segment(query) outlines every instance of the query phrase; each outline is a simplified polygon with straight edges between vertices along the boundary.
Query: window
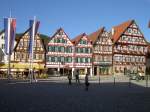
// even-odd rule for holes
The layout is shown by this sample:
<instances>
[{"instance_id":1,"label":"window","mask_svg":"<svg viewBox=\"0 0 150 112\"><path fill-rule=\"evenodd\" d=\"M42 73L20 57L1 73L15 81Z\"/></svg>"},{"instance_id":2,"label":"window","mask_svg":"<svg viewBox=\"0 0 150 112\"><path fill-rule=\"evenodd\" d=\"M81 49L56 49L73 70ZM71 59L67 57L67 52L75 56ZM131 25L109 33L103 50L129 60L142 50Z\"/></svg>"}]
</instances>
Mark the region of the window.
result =
<instances>
[{"instance_id":1,"label":"window","mask_svg":"<svg viewBox=\"0 0 150 112\"><path fill-rule=\"evenodd\" d=\"M80 44L87 44L87 41L85 40L80 40Z\"/></svg>"},{"instance_id":2,"label":"window","mask_svg":"<svg viewBox=\"0 0 150 112\"><path fill-rule=\"evenodd\" d=\"M92 53L92 49L90 48L88 48L88 53Z\"/></svg>"},{"instance_id":3,"label":"window","mask_svg":"<svg viewBox=\"0 0 150 112\"><path fill-rule=\"evenodd\" d=\"M79 40L81 41L78 43L83 44L83 40Z\"/></svg>"},{"instance_id":4,"label":"window","mask_svg":"<svg viewBox=\"0 0 150 112\"><path fill-rule=\"evenodd\" d=\"M24 41L24 47L28 47L28 41Z\"/></svg>"},{"instance_id":5,"label":"window","mask_svg":"<svg viewBox=\"0 0 150 112\"><path fill-rule=\"evenodd\" d=\"M76 58L76 62L79 63L80 62L80 58Z\"/></svg>"},{"instance_id":6,"label":"window","mask_svg":"<svg viewBox=\"0 0 150 112\"><path fill-rule=\"evenodd\" d=\"M128 41L131 42L131 38L129 37L128 36Z\"/></svg>"},{"instance_id":7,"label":"window","mask_svg":"<svg viewBox=\"0 0 150 112\"><path fill-rule=\"evenodd\" d=\"M55 58L53 57L51 57L51 62L55 62Z\"/></svg>"},{"instance_id":8,"label":"window","mask_svg":"<svg viewBox=\"0 0 150 112\"><path fill-rule=\"evenodd\" d=\"M58 46L55 46L55 52L58 52Z\"/></svg>"},{"instance_id":9,"label":"window","mask_svg":"<svg viewBox=\"0 0 150 112\"><path fill-rule=\"evenodd\" d=\"M23 47L23 41L20 41L19 46L19 47Z\"/></svg>"},{"instance_id":10,"label":"window","mask_svg":"<svg viewBox=\"0 0 150 112\"><path fill-rule=\"evenodd\" d=\"M63 56L62 58L61 56L61 60L59 61L64 62L65 61Z\"/></svg>"},{"instance_id":11,"label":"window","mask_svg":"<svg viewBox=\"0 0 150 112\"><path fill-rule=\"evenodd\" d=\"M59 58L55 57L54 58L55 62L59 62L58 61L57 59Z\"/></svg>"},{"instance_id":12,"label":"window","mask_svg":"<svg viewBox=\"0 0 150 112\"><path fill-rule=\"evenodd\" d=\"M82 57L82 62L85 63L86 62L84 57L83 59Z\"/></svg>"},{"instance_id":13,"label":"window","mask_svg":"<svg viewBox=\"0 0 150 112\"><path fill-rule=\"evenodd\" d=\"M52 57L48 56L47 61L50 62L51 62L51 58Z\"/></svg>"},{"instance_id":14,"label":"window","mask_svg":"<svg viewBox=\"0 0 150 112\"><path fill-rule=\"evenodd\" d=\"M49 52L55 52L55 46L49 46L48 48Z\"/></svg>"},{"instance_id":15,"label":"window","mask_svg":"<svg viewBox=\"0 0 150 112\"><path fill-rule=\"evenodd\" d=\"M5 48L5 44L2 44L2 49L4 49Z\"/></svg>"},{"instance_id":16,"label":"window","mask_svg":"<svg viewBox=\"0 0 150 112\"><path fill-rule=\"evenodd\" d=\"M66 62L71 63L72 62L72 58L70 57L66 57Z\"/></svg>"},{"instance_id":17,"label":"window","mask_svg":"<svg viewBox=\"0 0 150 112\"><path fill-rule=\"evenodd\" d=\"M112 51L112 46L109 46L109 51Z\"/></svg>"},{"instance_id":18,"label":"window","mask_svg":"<svg viewBox=\"0 0 150 112\"><path fill-rule=\"evenodd\" d=\"M42 57L42 54L39 54L39 58L41 61Z\"/></svg>"},{"instance_id":19,"label":"window","mask_svg":"<svg viewBox=\"0 0 150 112\"><path fill-rule=\"evenodd\" d=\"M54 43L57 43L57 38L52 39L54 40Z\"/></svg>"},{"instance_id":20,"label":"window","mask_svg":"<svg viewBox=\"0 0 150 112\"><path fill-rule=\"evenodd\" d=\"M83 53L83 48L78 48L80 49L80 53Z\"/></svg>"},{"instance_id":21,"label":"window","mask_svg":"<svg viewBox=\"0 0 150 112\"><path fill-rule=\"evenodd\" d=\"M17 59L21 57L20 56L17 52L16 57Z\"/></svg>"},{"instance_id":22,"label":"window","mask_svg":"<svg viewBox=\"0 0 150 112\"><path fill-rule=\"evenodd\" d=\"M61 57L58 57L57 61L58 60L59 63L61 61Z\"/></svg>"},{"instance_id":23,"label":"window","mask_svg":"<svg viewBox=\"0 0 150 112\"><path fill-rule=\"evenodd\" d=\"M82 52L80 50L82 49L78 48L75 48L77 49L77 53L78 53Z\"/></svg>"},{"instance_id":24,"label":"window","mask_svg":"<svg viewBox=\"0 0 150 112\"><path fill-rule=\"evenodd\" d=\"M61 46L61 52L64 52L65 50L63 46Z\"/></svg>"},{"instance_id":25,"label":"window","mask_svg":"<svg viewBox=\"0 0 150 112\"><path fill-rule=\"evenodd\" d=\"M40 46L40 44L38 40L35 41L35 46L38 47Z\"/></svg>"},{"instance_id":26,"label":"window","mask_svg":"<svg viewBox=\"0 0 150 112\"><path fill-rule=\"evenodd\" d=\"M135 58L133 57L131 57L131 62L135 62Z\"/></svg>"},{"instance_id":27,"label":"window","mask_svg":"<svg viewBox=\"0 0 150 112\"><path fill-rule=\"evenodd\" d=\"M128 33L132 33L132 29L130 28L128 28Z\"/></svg>"},{"instance_id":28,"label":"window","mask_svg":"<svg viewBox=\"0 0 150 112\"><path fill-rule=\"evenodd\" d=\"M61 52L61 46L58 46L58 52Z\"/></svg>"},{"instance_id":29,"label":"window","mask_svg":"<svg viewBox=\"0 0 150 112\"><path fill-rule=\"evenodd\" d=\"M34 54L33 57L33 59L36 59L36 54ZM23 58L23 54L21 57Z\"/></svg>"},{"instance_id":30,"label":"window","mask_svg":"<svg viewBox=\"0 0 150 112\"><path fill-rule=\"evenodd\" d=\"M50 46L48 46L48 51L51 52L52 51L52 47Z\"/></svg>"},{"instance_id":31,"label":"window","mask_svg":"<svg viewBox=\"0 0 150 112\"><path fill-rule=\"evenodd\" d=\"M83 40L83 44L87 44L87 41Z\"/></svg>"},{"instance_id":32,"label":"window","mask_svg":"<svg viewBox=\"0 0 150 112\"><path fill-rule=\"evenodd\" d=\"M86 50L86 48L81 48L83 49L83 53L87 53Z\"/></svg>"},{"instance_id":33,"label":"window","mask_svg":"<svg viewBox=\"0 0 150 112\"><path fill-rule=\"evenodd\" d=\"M126 40L126 36L124 34L122 37L122 40Z\"/></svg>"},{"instance_id":34,"label":"window","mask_svg":"<svg viewBox=\"0 0 150 112\"><path fill-rule=\"evenodd\" d=\"M67 53L71 53L72 51L72 47L66 47L66 51Z\"/></svg>"},{"instance_id":35,"label":"window","mask_svg":"<svg viewBox=\"0 0 150 112\"><path fill-rule=\"evenodd\" d=\"M2 36L1 39L4 39L4 36Z\"/></svg>"},{"instance_id":36,"label":"window","mask_svg":"<svg viewBox=\"0 0 150 112\"><path fill-rule=\"evenodd\" d=\"M92 59L90 58L88 58L88 62L91 63L92 61Z\"/></svg>"},{"instance_id":37,"label":"window","mask_svg":"<svg viewBox=\"0 0 150 112\"><path fill-rule=\"evenodd\" d=\"M57 43L60 43L60 39L58 37L57 39Z\"/></svg>"},{"instance_id":38,"label":"window","mask_svg":"<svg viewBox=\"0 0 150 112\"><path fill-rule=\"evenodd\" d=\"M138 33L137 29L133 29L133 33L136 34Z\"/></svg>"},{"instance_id":39,"label":"window","mask_svg":"<svg viewBox=\"0 0 150 112\"><path fill-rule=\"evenodd\" d=\"M62 43L66 43L66 40L62 38L60 42Z\"/></svg>"}]
</instances>

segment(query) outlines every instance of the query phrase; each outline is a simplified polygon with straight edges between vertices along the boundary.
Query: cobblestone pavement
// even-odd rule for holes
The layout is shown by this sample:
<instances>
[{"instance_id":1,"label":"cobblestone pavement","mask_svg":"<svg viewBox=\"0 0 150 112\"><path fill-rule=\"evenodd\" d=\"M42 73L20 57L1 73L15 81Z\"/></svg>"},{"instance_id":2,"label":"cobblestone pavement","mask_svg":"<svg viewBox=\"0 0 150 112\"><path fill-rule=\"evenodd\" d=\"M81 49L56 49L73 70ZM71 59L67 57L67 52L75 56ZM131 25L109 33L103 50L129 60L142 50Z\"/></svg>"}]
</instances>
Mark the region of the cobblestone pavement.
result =
<instances>
[{"instance_id":1,"label":"cobblestone pavement","mask_svg":"<svg viewBox=\"0 0 150 112\"><path fill-rule=\"evenodd\" d=\"M81 78L81 82L80 84L76 84L74 80L72 85L68 85L68 81L66 77L52 77L46 80L40 80L36 83L19 82L16 83L12 81L13 82L7 83L0 83L0 112L61 112L59 111L66 112L150 112L150 88L146 88L142 86L137 84L131 83L131 86L129 86L128 80L122 79L124 80L117 81L117 77L115 87L113 81L114 80L110 81L113 77L109 77L109 79L106 75L104 78L100 77L104 80L99 84L97 78L95 77L90 78L90 82L89 91L85 91L84 80L84 78ZM107 79L104 81L105 77Z\"/></svg>"}]
</instances>

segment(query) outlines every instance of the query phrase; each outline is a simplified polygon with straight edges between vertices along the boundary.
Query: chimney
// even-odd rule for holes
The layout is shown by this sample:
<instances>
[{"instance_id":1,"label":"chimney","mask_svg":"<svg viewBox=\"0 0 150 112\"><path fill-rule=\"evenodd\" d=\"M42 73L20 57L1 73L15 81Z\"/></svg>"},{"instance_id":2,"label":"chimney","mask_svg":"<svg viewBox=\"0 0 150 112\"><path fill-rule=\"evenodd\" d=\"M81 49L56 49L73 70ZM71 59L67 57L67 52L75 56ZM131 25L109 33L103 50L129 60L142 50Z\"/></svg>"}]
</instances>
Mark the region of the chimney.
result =
<instances>
[{"instance_id":1,"label":"chimney","mask_svg":"<svg viewBox=\"0 0 150 112\"><path fill-rule=\"evenodd\" d=\"M112 31L112 35L114 35L115 31L113 27L111 33Z\"/></svg>"}]
</instances>

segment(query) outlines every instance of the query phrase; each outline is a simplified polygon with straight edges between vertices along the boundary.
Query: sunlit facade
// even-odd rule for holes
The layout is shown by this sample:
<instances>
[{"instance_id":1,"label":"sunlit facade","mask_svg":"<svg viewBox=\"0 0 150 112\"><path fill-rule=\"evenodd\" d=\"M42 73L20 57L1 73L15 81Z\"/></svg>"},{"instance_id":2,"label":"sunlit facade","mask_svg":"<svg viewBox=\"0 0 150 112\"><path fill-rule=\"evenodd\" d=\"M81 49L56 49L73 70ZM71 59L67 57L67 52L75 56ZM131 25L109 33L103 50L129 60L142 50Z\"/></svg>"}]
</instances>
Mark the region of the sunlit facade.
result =
<instances>
[{"instance_id":1,"label":"sunlit facade","mask_svg":"<svg viewBox=\"0 0 150 112\"><path fill-rule=\"evenodd\" d=\"M113 27L112 31L113 47L113 70L114 74L125 74L125 75L129 72L134 74L135 73L140 73L144 75L145 75L146 65L146 60L147 50L148 48L147 43L141 31L138 26L134 20L132 20L123 23L117 26Z\"/></svg>"}]
</instances>

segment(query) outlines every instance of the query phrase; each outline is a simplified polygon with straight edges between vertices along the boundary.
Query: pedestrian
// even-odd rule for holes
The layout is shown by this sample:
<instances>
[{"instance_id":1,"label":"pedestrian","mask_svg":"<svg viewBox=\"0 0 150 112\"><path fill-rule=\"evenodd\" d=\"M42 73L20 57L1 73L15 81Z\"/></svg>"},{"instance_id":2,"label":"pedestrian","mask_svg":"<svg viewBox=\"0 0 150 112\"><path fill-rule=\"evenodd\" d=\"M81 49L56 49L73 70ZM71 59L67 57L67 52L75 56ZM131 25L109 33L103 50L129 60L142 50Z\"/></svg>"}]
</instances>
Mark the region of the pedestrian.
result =
<instances>
[{"instance_id":1,"label":"pedestrian","mask_svg":"<svg viewBox=\"0 0 150 112\"><path fill-rule=\"evenodd\" d=\"M88 72L85 77L85 90L88 91L88 88L90 84L89 81L88 76Z\"/></svg>"},{"instance_id":2,"label":"pedestrian","mask_svg":"<svg viewBox=\"0 0 150 112\"><path fill-rule=\"evenodd\" d=\"M75 74L76 83L80 83L79 76L79 71L77 70Z\"/></svg>"},{"instance_id":3,"label":"pedestrian","mask_svg":"<svg viewBox=\"0 0 150 112\"><path fill-rule=\"evenodd\" d=\"M72 81L72 75L69 71L68 73L68 77L69 83L70 86L72 84L71 79Z\"/></svg>"},{"instance_id":4,"label":"pedestrian","mask_svg":"<svg viewBox=\"0 0 150 112\"><path fill-rule=\"evenodd\" d=\"M37 81L35 71L35 69L34 67L32 73L33 71L33 79L36 83Z\"/></svg>"}]
</instances>

